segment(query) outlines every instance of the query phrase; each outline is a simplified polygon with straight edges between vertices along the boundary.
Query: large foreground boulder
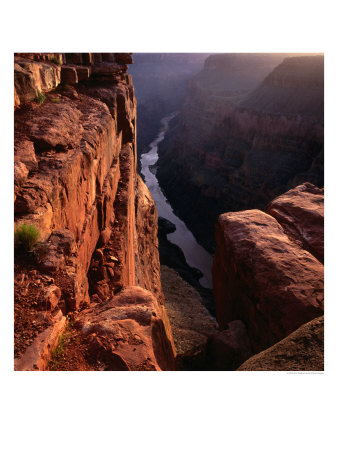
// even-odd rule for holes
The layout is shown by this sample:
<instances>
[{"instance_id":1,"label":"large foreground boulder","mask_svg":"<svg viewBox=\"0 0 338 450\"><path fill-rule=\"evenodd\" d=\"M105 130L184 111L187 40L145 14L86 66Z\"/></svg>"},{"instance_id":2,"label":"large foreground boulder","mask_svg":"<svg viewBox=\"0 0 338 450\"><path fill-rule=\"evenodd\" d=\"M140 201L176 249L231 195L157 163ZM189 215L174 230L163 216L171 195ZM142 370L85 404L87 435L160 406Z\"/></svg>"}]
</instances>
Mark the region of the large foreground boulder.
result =
<instances>
[{"instance_id":1,"label":"large foreground boulder","mask_svg":"<svg viewBox=\"0 0 338 450\"><path fill-rule=\"evenodd\" d=\"M323 265L312 255L301 248L286 235L281 225L272 217L258 210L250 210L232 213L227 213L220 216L216 225L217 250L215 255L213 267L213 280L217 314L217 319L222 329L232 320L242 320L247 327L248 333L254 353L263 350L279 341L303 324L323 314L324 276Z\"/></svg>"},{"instance_id":2,"label":"large foreground boulder","mask_svg":"<svg viewBox=\"0 0 338 450\"><path fill-rule=\"evenodd\" d=\"M324 371L324 316L313 320L299 328L284 339L266 350L256 354L239 367L238 370L243 371Z\"/></svg>"}]
</instances>

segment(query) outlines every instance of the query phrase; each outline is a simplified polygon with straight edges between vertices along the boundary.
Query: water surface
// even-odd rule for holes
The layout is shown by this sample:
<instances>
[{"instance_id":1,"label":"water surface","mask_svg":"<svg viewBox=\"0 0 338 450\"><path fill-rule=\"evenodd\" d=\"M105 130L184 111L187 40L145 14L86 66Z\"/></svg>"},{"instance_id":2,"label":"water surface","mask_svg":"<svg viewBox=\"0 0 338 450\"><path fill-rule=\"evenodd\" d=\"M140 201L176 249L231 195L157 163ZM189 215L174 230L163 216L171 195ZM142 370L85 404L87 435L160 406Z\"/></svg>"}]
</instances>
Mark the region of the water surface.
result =
<instances>
[{"instance_id":1,"label":"water surface","mask_svg":"<svg viewBox=\"0 0 338 450\"><path fill-rule=\"evenodd\" d=\"M156 205L158 211L158 215L166 219L175 224L177 230L173 233L169 233L167 237L170 242L180 247L184 254L188 265L198 269L203 273L203 277L199 280L202 287L212 288L212 279L211 275L212 257L196 240L192 233L181 219L174 214L173 209L160 188L156 175L150 171L149 167L156 163L158 159L158 144L163 140L171 119L175 116L175 113L165 117L161 121L161 127L158 134L149 146L150 150L146 153L142 154L141 159L141 172L144 176L145 182L151 193Z\"/></svg>"}]
</instances>

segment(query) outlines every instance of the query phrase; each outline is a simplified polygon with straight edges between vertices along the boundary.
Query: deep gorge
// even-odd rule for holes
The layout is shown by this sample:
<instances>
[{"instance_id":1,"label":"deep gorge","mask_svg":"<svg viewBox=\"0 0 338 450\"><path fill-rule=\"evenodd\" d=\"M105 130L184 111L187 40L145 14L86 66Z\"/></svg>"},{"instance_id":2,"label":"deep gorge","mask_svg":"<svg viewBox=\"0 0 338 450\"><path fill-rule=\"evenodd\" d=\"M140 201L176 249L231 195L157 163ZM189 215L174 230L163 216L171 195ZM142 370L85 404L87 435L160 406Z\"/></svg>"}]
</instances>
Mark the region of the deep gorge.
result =
<instances>
[{"instance_id":1,"label":"deep gorge","mask_svg":"<svg viewBox=\"0 0 338 450\"><path fill-rule=\"evenodd\" d=\"M134 57L126 53L19 54L15 54L15 225L31 224L39 230L39 239L31 252L15 251L15 370L237 370L322 370L323 334L323 180L323 60L322 56L252 55L135 55L133 75L138 81L135 88L128 68ZM304 338L310 343L303 359L297 353ZM62 336L67 341L62 356L54 357ZM168 132L160 134L162 118L167 117ZM137 104L140 98L142 120L138 119ZM158 149L159 160L150 153ZM153 79L147 76L157 66ZM170 66L167 81L162 78ZM165 197L157 195L161 186Z\"/></svg>"}]
</instances>

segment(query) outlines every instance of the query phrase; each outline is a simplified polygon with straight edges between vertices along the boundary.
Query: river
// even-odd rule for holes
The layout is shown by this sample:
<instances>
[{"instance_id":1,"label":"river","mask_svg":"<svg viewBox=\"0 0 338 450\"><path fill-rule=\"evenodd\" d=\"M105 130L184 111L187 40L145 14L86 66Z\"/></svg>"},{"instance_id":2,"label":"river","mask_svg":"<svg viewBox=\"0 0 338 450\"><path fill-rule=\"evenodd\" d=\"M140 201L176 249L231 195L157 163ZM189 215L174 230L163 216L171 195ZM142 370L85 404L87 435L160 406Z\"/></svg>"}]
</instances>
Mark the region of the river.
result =
<instances>
[{"instance_id":1,"label":"river","mask_svg":"<svg viewBox=\"0 0 338 450\"><path fill-rule=\"evenodd\" d=\"M212 288L212 279L211 275L212 257L196 240L192 233L181 219L174 214L173 209L162 191L160 187L155 173L151 172L150 167L158 161L158 145L163 139L168 129L170 120L175 116L175 113L165 117L161 121L161 127L158 134L149 146L150 150L146 153L142 154L141 159L141 172L144 176L145 182L151 193L156 205L158 211L158 215L166 219L175 224L176 228L175 232L167 235L169 241L181 248L185 256L188 266L199 269L203 274L199 281L202 286L208 288Z\"/></svg>"}]
</instances>

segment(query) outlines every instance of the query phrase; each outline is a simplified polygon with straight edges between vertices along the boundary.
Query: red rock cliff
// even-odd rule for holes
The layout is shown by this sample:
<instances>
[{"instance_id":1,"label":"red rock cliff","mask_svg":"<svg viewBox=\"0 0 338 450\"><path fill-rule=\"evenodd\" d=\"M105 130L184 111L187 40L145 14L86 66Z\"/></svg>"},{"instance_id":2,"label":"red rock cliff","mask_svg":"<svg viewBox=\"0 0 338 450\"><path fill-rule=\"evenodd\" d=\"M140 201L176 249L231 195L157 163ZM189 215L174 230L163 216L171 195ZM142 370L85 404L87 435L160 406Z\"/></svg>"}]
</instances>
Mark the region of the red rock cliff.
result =
<instances>
[{"instance_id":1,"label":"red rock cliff","mask_svg":"<svg viewBox=\"0 0 338 450\"><path fill-rule=\"evenodd\" d=\"M168 347L164 352L167 356L160 355L149 367L138 360L135 364L126 362L122 366L132 369L170 367L174 352L171 334L163 304L159 267L157 235L157 211L149 192L137 174L136 143L136 103L131 76L126 73L127 67L132 61L131 54L15 54L15 225L32 224L39 230L39 241L35 249L34 275L39 284L38 296L42 296L50 279L61 292L54 313L60 306L64 313L84 308L94 302L106 302L128 286L138 285L152 292L158 301L157 319L147 322L150 328L156 325L156 333L164 336ZM16 268L16 281L27 268L18 260ZM142 290L137 292L139 304L143 295L151 295ZM138 358L148 358L145 351ZM31 289L28 285L26 297Z\"/></svg>"},{"instance_id":2,"label":"red rock cliff","mask_svg":"<svg viewBox=\"0 0 338 450\"><path fill-rule=\"evenodd\" d=\"M216 225L216 235L217 247L213 267L213 281L216 304L217 319L222 329L232 320L242 320L246 326L254 353L265 349L284 338L303 324L323 314L324 306L324 266L316 256L322 254L324 239L324 191L306 183L275 199L268 208L268 214L258 210L250 210L238 212L226 213L220 216Z\"/></svg>"}]
</instances>

